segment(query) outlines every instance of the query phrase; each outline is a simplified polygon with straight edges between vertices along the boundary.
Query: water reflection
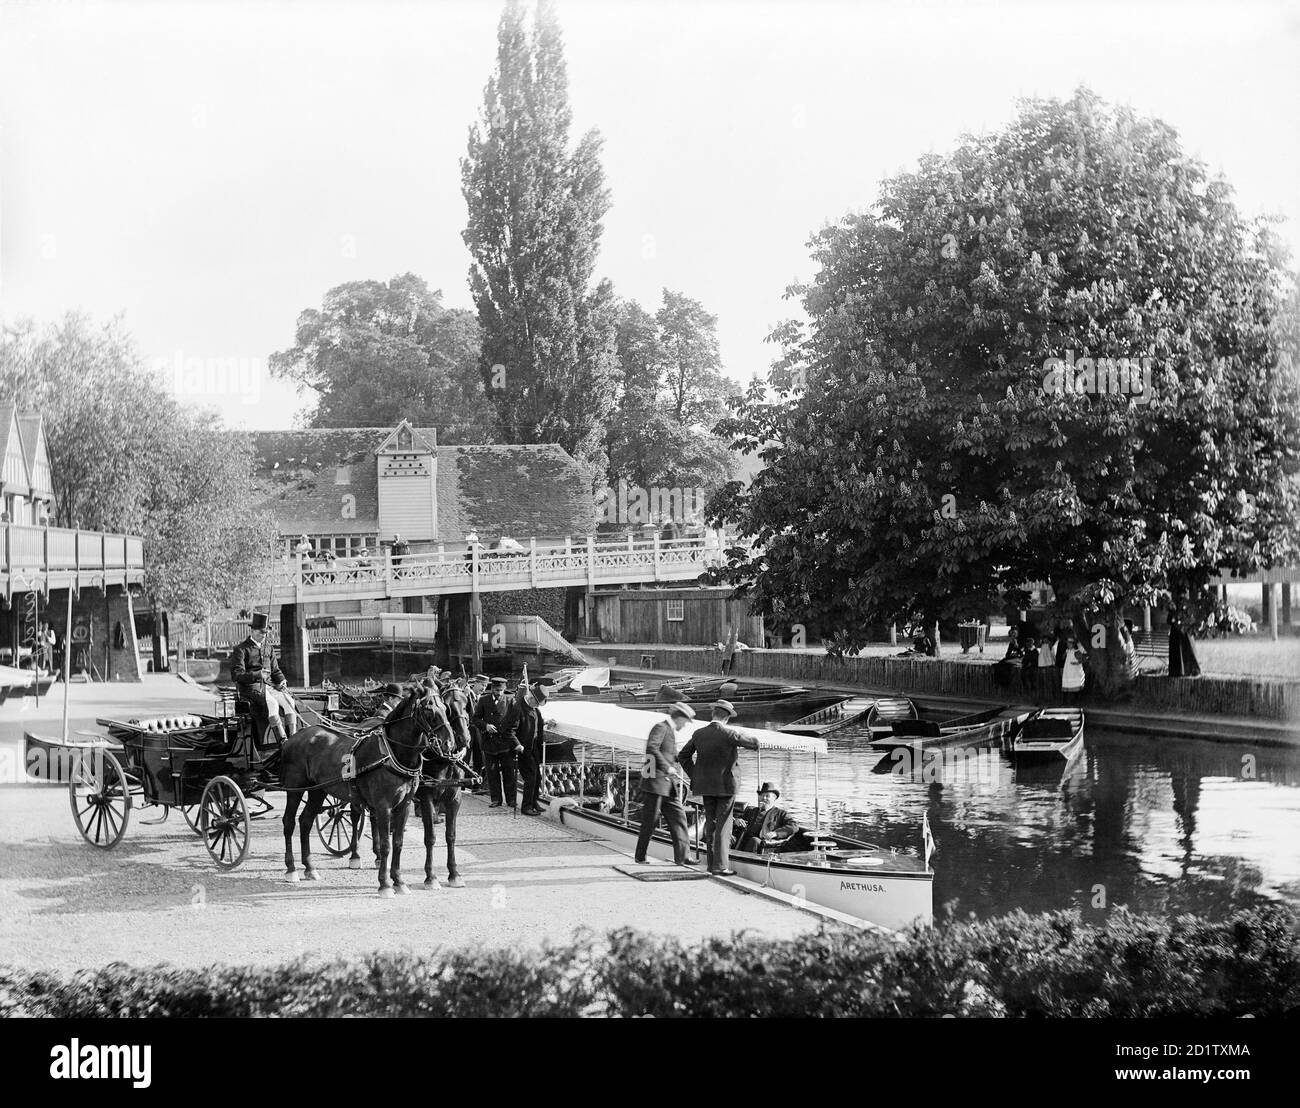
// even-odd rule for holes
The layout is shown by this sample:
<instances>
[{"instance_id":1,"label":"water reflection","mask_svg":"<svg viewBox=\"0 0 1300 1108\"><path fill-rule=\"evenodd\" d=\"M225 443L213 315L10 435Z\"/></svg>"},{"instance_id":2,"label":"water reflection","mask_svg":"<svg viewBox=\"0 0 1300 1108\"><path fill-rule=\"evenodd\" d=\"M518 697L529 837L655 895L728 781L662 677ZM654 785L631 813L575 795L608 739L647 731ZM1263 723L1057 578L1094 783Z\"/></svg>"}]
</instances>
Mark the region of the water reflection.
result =
<instances>
[{"instance_id":1,"label":"water reflection","mask_svg":"<svg viewBox=\"0 0 1300 1108\"><path fill-rule=\"evenodd\" d=\"M865 747L868 737L861 729L849 728L829 736L830 754L819 759L822 824L883 846L919 851L922 813L927 813L940 852L934 856L936 913L946 905L959 915L991 916L1019 907L1032 911L1075 907L1094 919L1116 905L1163 914L1191 912L1217 917L1267 898L1300 903L1300 750L1098 732L1087 734L1085 754L1067 774L1062 764L1018 768L995 747L949 752L940 760L909 756L883 760ZM812 823L815 799L810 757L765 755L760 759L746 750L742 755L743 787L748 794L762 778L776 783L795 818Z\"/></svg>"}]
</instances>

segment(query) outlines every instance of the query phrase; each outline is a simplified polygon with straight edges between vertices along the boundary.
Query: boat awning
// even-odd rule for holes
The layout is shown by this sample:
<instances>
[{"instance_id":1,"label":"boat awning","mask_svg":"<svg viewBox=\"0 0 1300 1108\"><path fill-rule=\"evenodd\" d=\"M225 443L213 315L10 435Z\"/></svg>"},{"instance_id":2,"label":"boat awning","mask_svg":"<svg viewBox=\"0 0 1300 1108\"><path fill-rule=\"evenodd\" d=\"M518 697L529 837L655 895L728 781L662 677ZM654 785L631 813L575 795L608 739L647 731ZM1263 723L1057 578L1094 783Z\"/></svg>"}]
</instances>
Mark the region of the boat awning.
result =
<instances>
[{"instance_id":1,"label":"boat awning","mask_svg":"<svg viewBox=\"0 0 1300 1108\"><path fill-rule=\"evenodd\" d=\"M658 723L668 719L667 713L634 709L588 701L556 701L544 705L542 712L548 728L560 737L607 747L638 755L643 754L650 730ZM824 738L786 734L778 731L733 726L734 730L756 739L761 750L807 753L827 753L827 744ZM707 724L708 720L694 720L681 733L688 736Z\"/></svg>"}]
</instances>

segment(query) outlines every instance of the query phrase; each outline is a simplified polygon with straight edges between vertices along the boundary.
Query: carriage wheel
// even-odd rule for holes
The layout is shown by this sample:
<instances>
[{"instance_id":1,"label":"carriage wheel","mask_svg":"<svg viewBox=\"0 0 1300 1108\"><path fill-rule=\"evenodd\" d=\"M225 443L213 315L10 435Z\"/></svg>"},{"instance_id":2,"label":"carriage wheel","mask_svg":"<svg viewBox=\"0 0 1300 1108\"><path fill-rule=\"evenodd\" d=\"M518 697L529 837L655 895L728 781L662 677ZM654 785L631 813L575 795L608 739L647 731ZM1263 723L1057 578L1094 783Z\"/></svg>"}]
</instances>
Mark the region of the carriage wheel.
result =
<instances>
[{"instance_id":1,"label":"carriage wheel","mask_svg":"<svg viewBox=\"0 0 1300 1108\"><path fill-rule=\"evenodd\" d=\"M350 854L352 835L350 802L330 796L316 818L316 828L321 842L325 850L334 857L341 857ZM365 825L365 810L363 806L359 811L357 828L358 838Z\"/></svg>"},{"instance_id":2,"label":"carriage wheel","mask_svg":"<svg viewBox=\"0 0 1300 1108\"><path fill-rule=\"evenodd\" d=\"M199 807L200 831L209 854L219 868L229 870L239 866L247 854L250 836L250 823L247 806L242 791L228 776L218 776L208 783L202 795Z\"/></svg>"},{"instance_id":3,"label":"carriage wheel","mask_svg":"<svg viewBox=\"0 0 1300 1108\"><path fill-rule=\"evenodd\" d=\"M78 759L72 768L69 786L70 802L75 822L85 841L98 848L106 850L114 848L125 834L131 807L131 797L125 772L116 757L107 750L97 750Z\"/></svg>"},{"instance_id":4,"label":"carriage wheel","mask_svg":"<svg viewBox=\"0 0 1300 1108\"><path fill-rule=\"evenodd\" d=\"M203 834L199 822L199 815L200 809L199 805L195 804L186 806L181 809L186 823L195 834Z\"/></svg>"}]
</instances>

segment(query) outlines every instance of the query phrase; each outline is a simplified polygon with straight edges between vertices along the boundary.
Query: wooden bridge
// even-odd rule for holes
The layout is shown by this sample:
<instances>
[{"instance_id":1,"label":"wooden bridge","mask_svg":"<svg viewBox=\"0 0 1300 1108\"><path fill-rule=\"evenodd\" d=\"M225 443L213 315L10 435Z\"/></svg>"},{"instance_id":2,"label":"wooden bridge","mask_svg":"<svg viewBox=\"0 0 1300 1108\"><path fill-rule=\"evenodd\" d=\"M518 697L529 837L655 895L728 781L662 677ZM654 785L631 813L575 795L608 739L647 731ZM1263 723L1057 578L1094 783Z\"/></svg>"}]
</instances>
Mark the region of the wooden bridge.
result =
<instances>
[{"instance_id":1,"label":"wooden bridge","mask_svg":"<svg viewBox=\"0 0 1300 1108\"><path fill-rule=\"evenodd\" d=\"M509 591L533 588L594 587L598 585L696 580L708 567L722 563L722 550L700 538L665 540L655 539L598 543L593 536L576 545L571 539L562 547L539 547L534 539L527 550L518 554L457 550L407 555L395 561L387 549L382 559L338 559L329 567L318 561L282 565L272 581L271 601L278 604Z\"/></svg>"}]
</instances>

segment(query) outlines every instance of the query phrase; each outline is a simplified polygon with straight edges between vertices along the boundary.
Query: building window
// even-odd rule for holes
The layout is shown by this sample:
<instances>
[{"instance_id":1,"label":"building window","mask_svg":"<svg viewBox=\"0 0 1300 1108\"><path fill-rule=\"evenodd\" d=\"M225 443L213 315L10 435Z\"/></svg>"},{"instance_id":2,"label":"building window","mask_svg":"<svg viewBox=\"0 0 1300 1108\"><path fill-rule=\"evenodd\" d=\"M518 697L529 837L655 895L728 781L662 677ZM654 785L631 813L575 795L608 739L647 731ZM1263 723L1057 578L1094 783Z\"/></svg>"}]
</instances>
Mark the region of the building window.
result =
<instances>
[{"instance_id":1,"label":"building window","mask_svg":"<svg viewBox=\"0 0 1300 1108\"><path fill-rule=\"evenodd\" d=\"M684 599L680 598L670 598L666 600L666 617L668 621L684 621Z\"/></svg>"}]
</instances>

